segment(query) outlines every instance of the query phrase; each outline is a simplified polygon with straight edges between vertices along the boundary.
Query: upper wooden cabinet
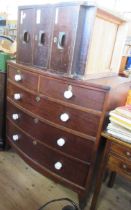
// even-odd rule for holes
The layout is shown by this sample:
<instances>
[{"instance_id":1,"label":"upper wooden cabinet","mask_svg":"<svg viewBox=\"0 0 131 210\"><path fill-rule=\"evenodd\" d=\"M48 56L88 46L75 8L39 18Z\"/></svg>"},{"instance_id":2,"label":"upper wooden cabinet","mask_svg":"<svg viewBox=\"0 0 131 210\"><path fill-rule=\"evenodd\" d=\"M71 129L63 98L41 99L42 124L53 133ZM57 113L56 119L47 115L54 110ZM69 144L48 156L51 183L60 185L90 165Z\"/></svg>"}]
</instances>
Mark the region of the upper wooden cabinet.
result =
<instances>
[{"instance_id":1,"label":"upper wooden cabinet","mask_svg":"<svg viewBox=\"0 0 131 210\"><path fill-rule=\"evenodd\" d=\"M98 8L94 5L90 5L88 2L83 4L73 3L62 3L53 5L29 6L19 7L18 36L17 62L31 65L54 72L61 73L69 77L78 76L83 79L87 79L106 76L110 76L118 74L126 32L126 22L122 19L102 9Z\"/></svg>"}]
</instances>

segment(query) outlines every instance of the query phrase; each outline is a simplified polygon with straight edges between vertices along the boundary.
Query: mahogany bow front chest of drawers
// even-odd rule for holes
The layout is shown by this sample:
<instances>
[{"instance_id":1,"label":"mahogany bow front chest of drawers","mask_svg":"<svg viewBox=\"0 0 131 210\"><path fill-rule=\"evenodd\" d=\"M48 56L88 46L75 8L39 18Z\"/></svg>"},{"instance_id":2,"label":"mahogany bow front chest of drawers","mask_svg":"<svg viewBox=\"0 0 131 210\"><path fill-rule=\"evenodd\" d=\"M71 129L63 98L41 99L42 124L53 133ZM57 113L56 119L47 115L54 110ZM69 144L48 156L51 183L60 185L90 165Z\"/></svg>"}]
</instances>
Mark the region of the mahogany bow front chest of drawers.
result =
<instances>
[{"instance_id":1,"label":"mahogany bow front chest of drawers","mask_svg":"<svg viewBox=\"0 0 131 210\"><path fill-rule=\"evenodd\" d=\"M130 80L126 78L115 77L93 80L84 81L75 79L66 78L62 76L53 74L13 62L8 62L7 105L7 142L14 147L24 160L37 170L43 174L58 182L62 183L71 188L78 193L80 202L84 202L87 193L90 188L91 181L99 143L101 129L102 129L105 117L107 111L125 103L127 94L130 84Z\"/></svg>"}]
</instances>

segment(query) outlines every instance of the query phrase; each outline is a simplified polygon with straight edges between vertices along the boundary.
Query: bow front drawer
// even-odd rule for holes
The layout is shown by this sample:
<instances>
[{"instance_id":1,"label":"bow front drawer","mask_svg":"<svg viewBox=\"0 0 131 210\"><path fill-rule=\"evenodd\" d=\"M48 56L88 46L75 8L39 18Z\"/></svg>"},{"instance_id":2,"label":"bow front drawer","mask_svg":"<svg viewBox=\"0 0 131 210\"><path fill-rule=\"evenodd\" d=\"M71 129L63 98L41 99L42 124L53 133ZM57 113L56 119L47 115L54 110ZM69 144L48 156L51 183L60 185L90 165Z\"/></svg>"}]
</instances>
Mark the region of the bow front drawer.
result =
<instances>
[{"instance_id":1,"label":"bow front drawer","mask_svg":"<svg viewBox=\"0 0 131 210\"><path fill-rule=\"evenodd\" d=\"M42 118L56 124L66 128L71 129L77 132L80 132L86 134L90 136L96 137L97 132L98 130L100 119L100 115L96 115L90 112L84 112L80 110L74 109L69 107L49 100L45 98L42 98L38 96L22 89L10 83L8 83L8 93L7 91L8 98L12 100L17 104Z\"/></svg>"},{"instance_id":2,"label":"bow front drawer","mask_svg":"<svg viewBox=\"0 0 131 210\"><path fill-rule=\"evenodd\" d=\"M109 158L108 163L108 167L112 169L112 171L114 170L115 172L124 176L128 176L126 177L130 179L131 175L131 162L127 161L125 161L125 160L121 158L121 159L118 158L114 155L110 155Z\"/></svg>"},{"instance_id":3,"label":"bow front drawer","mask_svg":"<svg viewBox=\"0 0 131 210\"><path fill-rule=\"evenodd\" d=\"M37 91L38 87L38 75L29 71L24 70L20 68L15 68L11 66L9 66L8 73L8 79L12 80L14 82L19 85L32 90Z\"/></svg>"},{"instance_id":4,"label":"bow front drawer","mask_svg":"<svg viewBox=\"0 0 131 210\"><path fill-rule=\"evenodd\" d=\"M41 76L40 79L40 93L52 98L57 99L73 104L83 107L96 110L100 112L103 108L105 97L105 92L96 88L91 88L90 86L88 89L86 85L86 87L78 84L72 83L71 81L53 78L52 78Z\"/></svg>"},{"instance_id":5,"label":"bow front drawer","mask_svg":"<svg viewBox=\"0 0 131 210\"><path fill-rule=\"evenodd\" d=\"M31 115L27 114L14 106L10 103L8 101L7 108L7 115L8 119L24 130L28 133L33 137L50 146L53 148L55 148L60 151L68 154L69 155L79 159L82 160L90 162L91 161L92 153L93 155L94 142L87 139L85 139L62 130L50 125L40 121L39 118L30 116Z\"/></svg>"},{"instance_id":6,"label":"bow front drawer","mask_svg":"<svg viewBox=\"0 0 131 210\"><path fill-rule=\"evenodd\" d=\"M113 143L112 142L111 148L111 152L112 152L117 155L131 161L131 148L128 147L128 149L126 146Z\"/></svg>"},{"instance_id":7,"label":"bow front drawer","mask_svg":"<svg viewBox=\"0 0 131 210\"><path fill-rule=\"evenodd\" d=\"M89 165L84 164L71 159L64 156L46 147L42 144L36 140L31 138L28 136L23 132L10 123L9 125L8 123L7 135L8 139L13 146L14 144L16 148L30 158L34 162L44 168L46 172L47 169L49 173L53 173L62 177L70 181L79 185L84 186L88 172L89 168Z\"/></svg>"}]
</instances>

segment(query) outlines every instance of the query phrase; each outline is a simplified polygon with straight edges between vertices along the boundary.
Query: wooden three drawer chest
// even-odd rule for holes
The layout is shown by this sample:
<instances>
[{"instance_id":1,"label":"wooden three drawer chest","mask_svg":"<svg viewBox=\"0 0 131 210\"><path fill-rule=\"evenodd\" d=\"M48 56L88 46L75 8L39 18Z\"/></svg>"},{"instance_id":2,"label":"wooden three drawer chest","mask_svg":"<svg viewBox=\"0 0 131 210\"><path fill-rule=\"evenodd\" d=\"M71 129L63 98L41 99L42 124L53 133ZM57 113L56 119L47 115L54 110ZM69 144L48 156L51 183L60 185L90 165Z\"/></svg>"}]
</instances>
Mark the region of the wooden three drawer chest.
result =
<instances>
[{"instance_id":1,"label":"wooden three drawer chest","mask_svg":"<svg viewBox=\"0 0 131 210\"><path fill-rule=\"evenodd\" d=\"M90 210L95 210L97 206L98 195L99 195L102 183L103 176L105 172L107 169L111 171L112 172L111 175L109 182L109 186L112 187L114 179L116 175L116 173L128 180L131 181L131 144L120 140L112 136L105 132L102 132L102 140L105 141L106 146L105 146L101 160L99 170L97 174L95 188L93 196Z\"/></svg>"},{"instance_id":2,"label":"wooden three drawer chest","mask_svg":"<svg viewBox=\"0 0 131 210\"><path fill-rule=\"evenodd\" d=\"M106 117L106 113L110 110L125 103L128 90L130 86L130 79L118 77L119 76L93 80L84 81L76 79L67 78L59 75L47 72L10 61L8 65L7 104L7 142L12 145L25 161L38 171L48 177L71 188L78 193L81 206L85 204L86 193L89 191L91 182L100 139L100 134Z\"/></svg>"}]
</instances>

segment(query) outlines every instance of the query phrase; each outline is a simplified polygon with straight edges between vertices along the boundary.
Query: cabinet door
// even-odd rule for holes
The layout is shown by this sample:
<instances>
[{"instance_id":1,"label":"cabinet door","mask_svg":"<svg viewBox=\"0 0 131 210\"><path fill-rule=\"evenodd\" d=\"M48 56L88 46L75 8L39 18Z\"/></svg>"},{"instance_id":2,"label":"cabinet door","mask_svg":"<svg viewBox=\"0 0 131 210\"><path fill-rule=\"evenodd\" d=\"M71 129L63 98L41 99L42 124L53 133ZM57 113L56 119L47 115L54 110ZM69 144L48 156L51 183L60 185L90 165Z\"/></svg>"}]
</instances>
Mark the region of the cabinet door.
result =
<instances>
[{"instance_id":1,"label":"cabinet door","mask_svg":"<svg viewBox=\"0 0 131 210\"><path fill-rule=\"evenodd\" d=\"M34 39L34 43L33 60L33 65L39 66L40 67L47 68L48 66L49 57L50 51L51 39L52 23L53 7L49 6L51 7L41 7L36 9L35 14L35 18Z\"/></svg>"},{"instance_id":2,"label":"cabinet door","mask_svg":"<svg viewBox=\"0 0 131 210\"><path fill-rule=\"evenodd\" d=\"M33 44L33 27L34 9L32 8L29 8L25 9L20 9L19 12L18 34L18 41L17 56L17 60L22 63L31 64L32 64L32 60Z\"/></svg>"},{"instance_id":3,"label":"cabinet door","mask_svg":"<svg viewBox=\"0 0 131 210\"><path fill-rule=\"evenodd\" d=\"M72 62L73 52L76 36L77 24L78 22L79 6L59 6L55 8L54 27L53 33L52 48L51 54L50 69L55 70L66 73L70 71L71 66Z\"/></svg>"}]
</instances>

